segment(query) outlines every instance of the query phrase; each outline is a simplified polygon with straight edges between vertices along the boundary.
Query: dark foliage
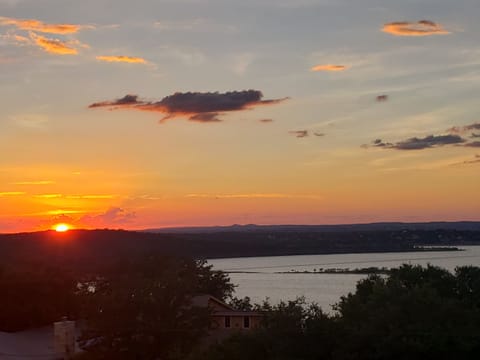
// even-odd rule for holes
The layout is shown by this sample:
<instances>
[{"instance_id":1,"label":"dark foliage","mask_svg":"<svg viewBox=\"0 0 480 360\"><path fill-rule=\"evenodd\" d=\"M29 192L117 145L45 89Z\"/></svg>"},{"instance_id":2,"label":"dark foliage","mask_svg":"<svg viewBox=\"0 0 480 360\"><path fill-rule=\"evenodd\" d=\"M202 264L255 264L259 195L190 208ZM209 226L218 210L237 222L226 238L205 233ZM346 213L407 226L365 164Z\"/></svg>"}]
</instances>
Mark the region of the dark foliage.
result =
<instances>
[{"instance_id":1,"label":"dark foliage","mask_svg":"<svg viewBox=\"0 0 480 360\"><path fill-rule=\"evenodd\" d=\"M342 298L336 307L336 316L326 316L314 305L306 305L302 299L273 306L265 302L259 309L267 311L263 328L245 335L237 335L213 347L199 358L209 360L245 359L280 360L294 359L299 360L357 360L458 359L475 359L480 353L480 267L459 267L453 274L440 268L403 265L386 276L372 275L358 283L356 292Z\"/></svg>"},{"instance_id":2,"label":"dark foliage","mask_svg":"<svg viewBox=\"0 0 480 360\"><path fill-rule=\"evenodd\" d=\"M43 265L35 265L31 264L20 266L14 269L6 269L0 270L0 330L9 332L22 330L34 327L49 325L65 316L74 318L78 312L78 303L76 295L77 290L76 281L73 275L64 269L60 269Z\"/></svg>"},{"instance_id":3,"label":"dark foliage","mask_svg":"<svg viewBox=\"0 0 480 360\"><path fill-rule=\"evenodd\" d=\"M184 359L192 350L206 332L210 322L208 308L194 307L191 302L192 296L202 293L208 293L222 299L231 294L233 288L228 279L223 273L213 271L202 262L189 259L166 257L150 257L135 261L127 261L120 263L102 276L98 276L85 283L83 287L84 317L87 323L82 336L82 346L86 353L82 357L88 359L165 359Z\"/></svg>"}]
</instances>

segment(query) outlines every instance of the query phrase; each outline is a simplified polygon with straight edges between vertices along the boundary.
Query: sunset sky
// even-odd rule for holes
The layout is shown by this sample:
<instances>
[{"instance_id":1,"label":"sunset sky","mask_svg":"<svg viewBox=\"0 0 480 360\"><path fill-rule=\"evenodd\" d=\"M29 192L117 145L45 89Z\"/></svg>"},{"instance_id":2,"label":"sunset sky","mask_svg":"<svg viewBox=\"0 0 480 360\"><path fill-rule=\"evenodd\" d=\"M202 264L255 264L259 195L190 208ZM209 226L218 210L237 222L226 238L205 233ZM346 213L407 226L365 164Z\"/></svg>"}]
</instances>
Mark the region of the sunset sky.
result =
<instances>
[{"instance_id":1,"label":"sunset sky","mask_svg":"<svg viewBox=\"0 0 480 360\"><path fill-rule=\"evenodd\" d=\"M479 0L349 0L136 0L0 0L0 232L43 230L63 221L77 228L113 228L140 229L173 226L247 224L330 224L387 221L429 221L480 220L480 21Z\"/></svg>"}]
</instances>

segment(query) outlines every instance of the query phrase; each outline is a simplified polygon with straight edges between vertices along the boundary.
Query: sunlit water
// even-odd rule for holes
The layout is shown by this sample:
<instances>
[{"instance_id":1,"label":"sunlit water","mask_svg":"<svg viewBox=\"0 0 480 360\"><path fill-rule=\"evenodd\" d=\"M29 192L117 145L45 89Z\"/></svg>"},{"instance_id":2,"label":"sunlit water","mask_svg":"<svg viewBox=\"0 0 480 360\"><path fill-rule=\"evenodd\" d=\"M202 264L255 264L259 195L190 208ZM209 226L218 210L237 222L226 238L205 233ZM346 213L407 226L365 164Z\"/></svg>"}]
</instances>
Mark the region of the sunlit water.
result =
<instances>
[{"instance_id":1,"label":"sunlit water","mask_svg":"<svg viewBox=\"0 0 480 360\"><path fill-rule=\"evenodd\" d=\"M390 253L346 254L261 257L219 259L209 260L215 269L231 272L230 277L233 283L237 285L236 296L241 297L248 296L255 302L260 302L266 298L275 303L281 300L290 300L300 296L305 296L308 301L316 302L326 311L331 311L331 305L337 303L341 296L353 291L357 282L366 275L348 274L308 274L296 273L281 274L277 272L292 271L312 271L319 268L328 269L336 268L345 269L365 268L373 266L390 268L399 266L404 263L425 265L430 264L442 267L453 271L457 266L470 265L480 266L480 246L464 246L465 251L455 252L424 252Z\"/></svg>"}]
</instances>

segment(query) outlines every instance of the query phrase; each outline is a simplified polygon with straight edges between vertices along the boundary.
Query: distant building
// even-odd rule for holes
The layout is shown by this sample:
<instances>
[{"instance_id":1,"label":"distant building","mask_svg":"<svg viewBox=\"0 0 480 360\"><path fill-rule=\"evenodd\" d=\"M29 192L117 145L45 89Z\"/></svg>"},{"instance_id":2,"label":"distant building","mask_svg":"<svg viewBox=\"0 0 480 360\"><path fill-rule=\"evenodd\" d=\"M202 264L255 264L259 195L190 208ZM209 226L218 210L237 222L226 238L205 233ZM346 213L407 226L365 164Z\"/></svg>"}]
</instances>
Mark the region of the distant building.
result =
<instances>
[{"instance_id":1,"label":"distant building","mask_svg":"<svg viewBox=\"0 0 480 360\"><path fill-rule=\"evenodd\" d=\"M221 340L238 332L251 330L260 327L263 314L253 311L245 311L237 310L211 295L206 294L204 295L198 295L192 298L192 305L200 307L208 307L212 309L210 330L209 329L208 343Z\"/></svg>"}]
</instances>

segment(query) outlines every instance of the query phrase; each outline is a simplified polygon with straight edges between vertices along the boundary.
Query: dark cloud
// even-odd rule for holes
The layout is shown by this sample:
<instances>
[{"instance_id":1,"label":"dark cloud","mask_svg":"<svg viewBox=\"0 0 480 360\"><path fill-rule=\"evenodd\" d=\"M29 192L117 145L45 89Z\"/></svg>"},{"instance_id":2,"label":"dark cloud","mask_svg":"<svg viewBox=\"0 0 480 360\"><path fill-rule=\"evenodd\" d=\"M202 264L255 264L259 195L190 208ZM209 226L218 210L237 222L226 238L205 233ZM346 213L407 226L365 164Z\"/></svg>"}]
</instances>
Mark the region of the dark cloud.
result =
<instances>
[{"instance_id":1,"label":"dark cloud","mask_svg":"<svg viewBox=\"0 0 480 360\"><path fill-rule=\"evenodd\" d=\"M469 136L471 136L471 138L480 138L480 134L478 133L473 133Z\"/></svg>"},{"instance_id":2,"label":"dark cloud","mask_svg":"<svg viewBox=\"0 0 480 360\"><path fill-rule=\"evenodd\" d=\"M289 131L289 134L293 135L298 138L303 138L308 136L309 134L308 130L296 130L294 131Z\"/></svg>"},{"instance_id":3,"label":"dark cloud","mask_svg":"<svg viewBox=\"0 0 480 360\"><path fill-rule=\"evenodd\" d=\"M462 134L467 132L476 130L480 130L480 123L473 123L473 124L462 126L455 126L447 130L449 131L449 132L457 134Z\"/></svg>"},{"instance_id":4,"label":"dark cloud","mask_svg":"<svg viewBox=\"0 0 480 360\"><path fill-rule=\"evenodd\" d=\"M217 116L227 112L244 110L264 105L273 105L282 102L288 98L263 100L263 94L257 90L245 90L243 91L233 91L224 93L214 92L192 92L182 93L178 92L172 95L167 96L160 100L155 102L139 100L138 96L134 95L127 95L122 98L112 101L108 101L98 102L90 105L89 108L94 108L107 107L113 109L132 109L136 110L158 112L166 114L161 121L181 117L187 117L190 121L209 122L216 122L221 121Z\"/></svg>"},{"instance_id":5,"label":"dark cloud","mask_svg":"<svg viewBox=\"0 0 480 360\"><path fill-rule=\"evenodd\" d=\"M321 133L315 132L313 134L318 137L322 137L325 136L325 133Z\"/></svg>"},{"instance_id":6,"label":"dark cloud","mask_svg":"<svg viewBox=\"0 0 480 360\"><path fill-rule=\"evenodd\" d=\"M466 140L458 135L432 135L421 138L415 137L411 138L395 143L384 142L383 140L379 139L374 140L370 146L373 147L379 147L391 149L404 150L420 150L424 149L444 146L449 145L461 144L466 142Z\"/></svg>"},{"instance_id":7,"label":"dark cloud","mask_svg":"<svg viewBox=\"0 0 480 360\"><path fill-rule=\"evenodd\" d=\"M266 123L270 123L274 121L275 120L268 118L264 118L266 119L259 119L259 122Z\"/></svg>"},{"instance_id":8,"label":"dark cloud","mask_svg":"<svg viewBox=\"0 0 480 360\"><path fill-rule=\"evenodd\" d=\"M139 105L143 103L144 102L138 101L138 96L136 95L132 95L128 94L123 97L119 99L112 101L107 101L90 104L88 108L106 107L113 107L111 108L130 106Z\"/></svg>"},{"instance_id":9,"label":"dark cloud","mask_svg":"<svg viewBox=\"0 0 480 360\"><path fill-rule=\"evenodd\" d=\"M200 113L190 117L189 120L193 121L204 122L217 122L222 121L222 120L218 118L219 113Z\"/></svg>"},{"instance_id":10,"label":"dark cloud","mask_svg":"<svg viewBox=\"0 0 480 360\"><path fill-rule=\"evenodd\" d=\"M376 98L376 101L379 102L384 102L388 100L388 95L384 94L380 95L379 94Z\"/></svg>"},{"instance_id":11,"label":"dark cloud","mask_svg":"<svg viewBox=\"0 0 480 360\"><path fill-rule=\"evenodd\" d=\"M465 145L465 146L470 147L480 147L480 141L472 141L474 142L470 142L466 144Z\"/></svg>"}]
</instances>

